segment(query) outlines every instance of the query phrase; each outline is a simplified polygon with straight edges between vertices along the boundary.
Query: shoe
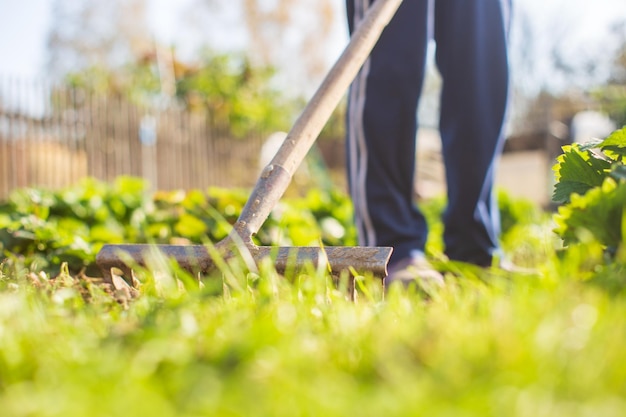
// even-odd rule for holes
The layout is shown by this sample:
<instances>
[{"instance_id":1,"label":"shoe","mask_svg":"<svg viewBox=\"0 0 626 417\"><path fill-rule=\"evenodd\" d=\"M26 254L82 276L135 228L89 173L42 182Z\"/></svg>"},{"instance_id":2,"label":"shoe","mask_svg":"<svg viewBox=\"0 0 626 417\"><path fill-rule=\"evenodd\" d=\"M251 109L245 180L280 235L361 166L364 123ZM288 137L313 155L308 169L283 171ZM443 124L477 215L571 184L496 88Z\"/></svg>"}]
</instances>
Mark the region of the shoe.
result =
<instances>
[{"instance_id":1,"label":"shoe","mask_svg":"<svg viewBox=\"0 0 626 417\"><path fill-rule=\"evenodd\" d=\"M512 263L508 260L504 259L500 259L495 265L493 265L487 269L494 271L499 271L503 272L507 274L526 275L536 275L540 272L538 270L531 268L521 267Z\"/></svg>"},{"instance_id":2,"label":"shoe","mask_svg":"<svg viewBox=\"0 0 626 417\"><path fill-rule=\"evenodd\" d=\"M401 260L391 267L387 276L384 280L384 286L387 291L393 284L400 283L404 288L415 287L427 293L433 290L445 286L444 278L442 274L434 268L426 258L424 254L420 252L416 255Z\"/></svg>"},{"instance_id":3,"label":"shoe","mask_svg":"<svg viewBox=\"0 0 626 417\"><path fill-rule=\"evenodd\" d=\"M467 262L450 260L440 265L441 271L460 277L461 277L468 273L478 277L497 276L505 277L522 276L536 276L540 274L539 270L521 267L514 264L506 259L497 259L490 265L484 265Z\"/></svg>"}]
</instances>

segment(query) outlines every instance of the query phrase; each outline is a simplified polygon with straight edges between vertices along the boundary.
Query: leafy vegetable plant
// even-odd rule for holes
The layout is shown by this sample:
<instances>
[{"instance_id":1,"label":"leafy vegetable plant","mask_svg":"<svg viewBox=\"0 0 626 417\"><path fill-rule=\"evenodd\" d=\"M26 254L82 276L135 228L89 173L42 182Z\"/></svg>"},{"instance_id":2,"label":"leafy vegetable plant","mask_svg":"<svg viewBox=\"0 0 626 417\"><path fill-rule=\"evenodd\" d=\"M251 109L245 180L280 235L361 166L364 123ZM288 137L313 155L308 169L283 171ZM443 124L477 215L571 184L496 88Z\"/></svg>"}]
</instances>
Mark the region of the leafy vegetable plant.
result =
<instances>
[{"instance_id":1,"label":"leafy vegetable plant","mask_svg":"<svg viewBox=\"0 0 626 417\"><path fill-rule=\"evenodd\" d=\"M565 245L594 242L602 245L607 255L613 258L623 243L626 225L626 127L614 132L603 140L597 140L584 144L572 144L563 148L563 153L558 159L554 169L556 173L556 183L553 196L554 201L562 204L554 218L556 225L555 231L562 238Z\"/></svg>"},{"instance_id":2,"label":"leafy vegetable plant","mask_svg":"<svg viewBox=\"0 0 626 417\"><path fill-rule=\"evenodd\" d=\"M200 244L219 241L225 237L238 217L248 197L247 190L211 188L205 190L148 192L147 184L139 178L121 177L109 184L91 178L57 191L31 188L16 190L4 204L0 204L0 253L6 258L19 257L27 266L51 272L58 271L60 265L65 262L73 272L93 266L96 254L105 243L149 243ZM353 245L356 239L351 223L352 210L349 197L337 191L311 190L306 196L281 202L272 213L255 238L260 245Z\"/></svg>"}]
</instances>

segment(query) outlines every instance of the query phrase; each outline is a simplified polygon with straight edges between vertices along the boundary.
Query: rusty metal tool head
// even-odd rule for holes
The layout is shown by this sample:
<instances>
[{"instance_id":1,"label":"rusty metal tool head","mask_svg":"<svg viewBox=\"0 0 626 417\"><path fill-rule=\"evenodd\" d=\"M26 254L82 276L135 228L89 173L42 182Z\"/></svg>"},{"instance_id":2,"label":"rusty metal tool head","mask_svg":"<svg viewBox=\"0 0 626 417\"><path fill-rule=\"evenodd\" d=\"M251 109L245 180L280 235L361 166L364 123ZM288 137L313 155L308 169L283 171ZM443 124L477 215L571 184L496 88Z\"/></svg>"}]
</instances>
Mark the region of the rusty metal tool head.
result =
<instances>
[{"instance_id":1,"label":"rusty metal tool head","mask_svg":"<svg viewBox=\"0 0 626 417\"><path fill-rule=\"evenodd\" d=\"M168 258L173 258L184 268L194 272L207 272L216 267L216 256L227 258L241 256L256 264L269 256L275 261L276 269L282 273L290 263L296 266L312 263L325 262L332 273L337 274L344 270L368 271L383 278L387 273L387 264L392 251L391 247L264 247L255 245L252 241L252 236L257 233L288 186L295 171L308 152L373 48L383 30L396 12L403 0L375 0L355 29L346 47L298 118L274 157L262 172L242 212L228 237L214 245L213 249L200 245L183 246L175 245L105 245L97 255L96 261L106 278L110 278L111 268L115 267L129 273L133 263L144 266L148 250L157 249Z\"/></svg>"}]
</instances>

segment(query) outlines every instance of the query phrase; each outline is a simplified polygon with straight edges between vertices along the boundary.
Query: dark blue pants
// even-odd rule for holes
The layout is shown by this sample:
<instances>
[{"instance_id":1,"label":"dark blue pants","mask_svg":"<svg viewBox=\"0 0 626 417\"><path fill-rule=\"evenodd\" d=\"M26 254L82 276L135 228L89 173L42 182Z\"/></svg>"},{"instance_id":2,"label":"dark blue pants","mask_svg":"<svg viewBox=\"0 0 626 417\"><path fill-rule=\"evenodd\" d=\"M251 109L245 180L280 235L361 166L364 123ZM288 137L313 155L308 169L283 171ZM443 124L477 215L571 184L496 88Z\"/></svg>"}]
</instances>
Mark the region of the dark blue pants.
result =
<instances>
[{"instance_id":1,"label":"dark blue pants","mask_svg":"<svg viewBox=\"0 0 626 417\"><path fill-rule=\"evenodd\" d=\"M439 126L446 175L448 204L443 217L445 251L448 258L487 266L499 248L499 216L493 190L495 163L501 151L508 92L508 64L506 43L510 0L433 0L433 33L436 44L436 64L442 79ZM414 177L416 158L417 109L424 76L429 35L429 0L404 0L350 88L347 119L347 161L350 192L355 208L355 220L361 245L394 246L391 265L415 251L423 251L427 236L427 225L414 200ZM371 0L347 0L348 23L351 31Z\"/></svg>"}]
</instances>

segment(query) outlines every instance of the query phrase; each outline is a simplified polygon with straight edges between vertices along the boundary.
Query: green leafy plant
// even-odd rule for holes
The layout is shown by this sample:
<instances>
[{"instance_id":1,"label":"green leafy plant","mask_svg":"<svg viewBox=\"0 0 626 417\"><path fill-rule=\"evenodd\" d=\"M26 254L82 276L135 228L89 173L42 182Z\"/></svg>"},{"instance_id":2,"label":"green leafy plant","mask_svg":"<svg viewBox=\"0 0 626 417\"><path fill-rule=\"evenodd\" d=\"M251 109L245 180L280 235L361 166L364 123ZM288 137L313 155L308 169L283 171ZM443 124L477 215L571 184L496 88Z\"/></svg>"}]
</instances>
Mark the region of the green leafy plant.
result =
<instances>
[{"instance_id":1,"label":"green leafy plant","mask_svg":"<svg viewBox=\"0 0 626 417\"><path fill-rule=\"evenodd\" d=\"M230 231L248 198L248 191L241 189L224 189L212 187L206 190L148 192L147 183L140 178L120 177L110 184L90 178L58 191L30 188L16 190L0 208L0 249L7 258L19 256L24 264L51 272L57 270L64 261L72 271L92 267L98 250L106 243L153 243L202 244L222 240ZM349 198L341 192L312 190L303 197L287 199L278 205L255 237L256 243L263 245L333 245L354 244L356 239L352 224L352 208Z\"/></svg>"},{"instance_id":2,"label":"green leafy plant","mask_svg":"<svg viewBox=\"0 0 626 417\"><path fill-rule=\"evenodd\" d=\"M562 238L565 245L595 241L601 244L609 254L615 254L622 243L626 224L626 167L624 163L626 158L626 127L614 132L605 139L593 141L583 145L573 144L563 148L563 154L559 156L554 169L556 173L556 183L553 196L554 201L562 204L554 218L556 223L555 231Z\"/></svg>"},{"instance_id":3,"label":"green leafy plant","mask_svg":"<svg viewBox=\"0 0 626 417\"><path fill-rule=\"evenodd\" d=\"M173 66L174 84L171 93L178 103L191 112L206 112L215 125L227 128L233 137L242 138L249 135L288 129L297 109L303 106L298 100L286 96L273 86L273 79L276 71L272 67L253 65L244 54L221 54L205 48L198 63L191 64L174 59ZM65 79L67 86L93 94L109 95L127 100L142 107L160 106L164 93L156 56L148 55L135 62L130 62L122 67L111 69L97 66L87 68L82 71L68 74ZM58 108L75 103L67 103L68 95L61 90L52 93L52 100ZM77 95L81 101L82 95Z\"/></svg>"},{"instance_id":4,"label":"green leafy plant","mask_svg":"<svg viewBox=\"0 0 626 417\"><path fill-rule=\"evenodd\" d=\"M15 190L4 204L0 205L0 250L6 258L20 258L20 263L29 268L54 273L59 270L60 264L66 263L72 272L87 269L89 273L97 273L94 264L96 254L105 243L203 244L224 239L239 216L249 196L249 190L210 187L206 190L182 190L149 192L146 181L133 177L120 177L111 183L101 182L89 177L72 186L57 190L29 188ZM254 238L256 244L272 246L351 246L357 244L356 231L353 224L353 211L351 199L341 190L312 188L302 196L285 198L280 201ZM503 240L515 228L523 230L538 218L534 210L526 203L501 194L501 210L506 228ZM430 253L437 254L443 251L441 238L442 226L439 217L445 205L443 198L421 202L422 208L427 215L431 229L428 246Z\"/></svg>"}]
</instances>

